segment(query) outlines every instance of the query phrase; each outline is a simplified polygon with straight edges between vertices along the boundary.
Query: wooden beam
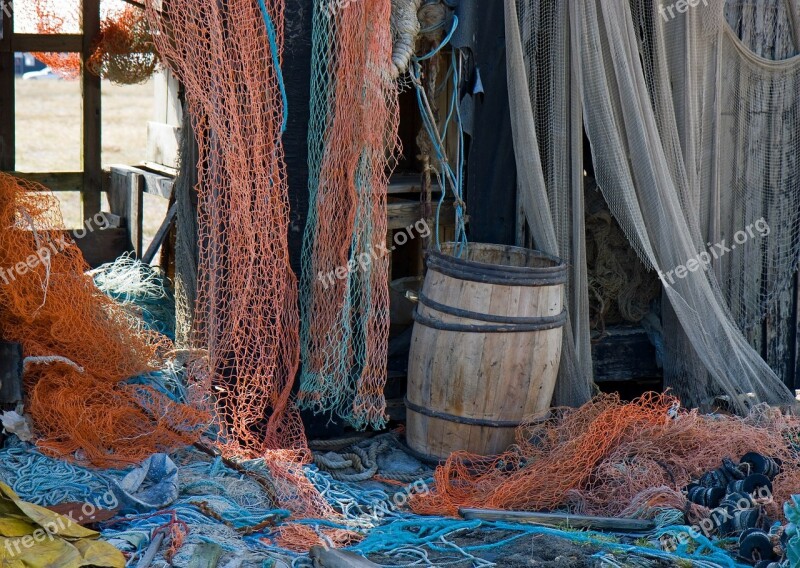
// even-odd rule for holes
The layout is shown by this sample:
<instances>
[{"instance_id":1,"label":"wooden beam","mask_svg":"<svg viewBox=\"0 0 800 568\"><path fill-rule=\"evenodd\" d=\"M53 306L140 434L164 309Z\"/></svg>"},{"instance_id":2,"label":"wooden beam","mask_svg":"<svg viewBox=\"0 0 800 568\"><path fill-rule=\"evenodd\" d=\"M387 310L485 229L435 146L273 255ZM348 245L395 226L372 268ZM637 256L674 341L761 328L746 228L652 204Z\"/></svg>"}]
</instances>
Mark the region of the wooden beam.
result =
<instances>
[{"instance_id":1,"label":"wooden beam","mask_svg":"<svg viewBox=\"0 0 800 568\"><path fill-rule=\"evenodd\" d=\"M548 526L563 526L575 529L594 529L625 532L645 532L653 530L656 526L653 521L639 519L595 517L562 513L550 513L509 511L482 509L463 508L458 511L466 519L475 519L491 521L501 521Z\"/></svg>"},{"instance_id":2,"label":"wooden beam","mask_svg":"<svg viewBox=\"0 0 800 568\"><path fill-rule=\"evenodd\" d=\"M79 192L83 190L84 176L83 172L16 172L11 172L13 176L43 185L52 191L74 191Z\"/></svg>"},{"instance_id":3,"label":"wooden beam","mask_svg":"<svg viewBox=\"0 0 800 568\"><path fill-rule=\"evenodd\" d=\"M22 347L19 343L0 342L0 406L11 405L15 405L23 400L22 384L23 366L23 354Z\"/></svg>"},{"instance_id":4,"label":"wooden beam","mask_svg":"<svg viewBox=\"0 0 800 568\"><path fill-rule=\"evenodd\" d=\"M84 44L82 34L23 34L19 33L13 35L11 39L10 46L11 51L20 52L81 52Z\"/></svg>"},{"instance_id":5,"label":"wooden beam","mask_svg":"<svg viewBox=\"0 0 800 568\"><path fill-rule=\"evenodd\" d=\"M128 204L127 219L127 226L134 252L139 259L143 252L143 216L144 188L143 179L138 173L128 173L127 178Z\"/></svg>"},{"instance_id":6,"label":"wooden beam","mask_svg":"<svg viewBox=\"0 0 800 568\"><path fill-rule=\"evenodd\" d=\"M166 216L156 234L153 240L144 254L141 259L144 264L150 264L153 260L157 252L162 245L166 237L170 227L174 222L177 212L177 203L173 203L169 209Z\"/></svg>"},{"instance_id":7,"label":"wooden beam","mask_svg":"<svg viewBox=\"0 0 800 568\"><path fill-rule=\"evenodd\" d=\"M103 264L112 262L125 253L131 252L132 249L127 229L123 228L108 228L91 231L71 231L70 233L90 267L95 268Z\"/></svg>"},{"instance_id":8,"label":"wooden beam","mask_svg":"<svg viewBox=\"0 0 800 568\"><path fill-rule=\"evenodd\" d=\"M387 209L388 230L392 230L403 229L413 225L424 218L423 204L417 201L394 198L389 198ZM451 226L455 225L455 210L452 202L443 204L441 209L440 220L440 224L444 226Z\"/></svg>"},{"instance_id":9,"label":"wooden beam","mask_svg":"<svg viewBox=\"0 0 800 568\"><path fill-rule=\"evenodd\" d=\"M158 172L140 167L121 165L112 165L111 171L126 175L130 173L134 173L140 176L144 181L144 192L153 195L159 196L166 199L170 199L172 195L174 182L174 177L168 175L164 172Z\"/></svg>"},{"instance_id":10,"label":"wooden beam","mask_svg":"<svg viewBox=\"0 0 800 568\"><path fill-rule=\"evenodd\" d=\"M82 85L83 107L83 168L84 172L83 197L83 218L87 219L100 212L101 202L102 180L101 97L101 82L100 77L86 71L86 64L92 54L95 42L100 33L100 0L82 0L82 7Z\"/></svg>"},{"instance_id":11,"label":"wooden beam","mask_svg":"<svg viewBox=\"0 0 800 568\"><path fill-rule=\"evenodd\" d=\"M14 68L14 52L10 48L13 31L13 14L11 6L4 0L0 0L3 4L0 10L0 18L2 34L2 40L0 40L0 48L6 47L0 53L0 171L10 171L15 169L15 91Z\"/></svg>"}]
</instances>

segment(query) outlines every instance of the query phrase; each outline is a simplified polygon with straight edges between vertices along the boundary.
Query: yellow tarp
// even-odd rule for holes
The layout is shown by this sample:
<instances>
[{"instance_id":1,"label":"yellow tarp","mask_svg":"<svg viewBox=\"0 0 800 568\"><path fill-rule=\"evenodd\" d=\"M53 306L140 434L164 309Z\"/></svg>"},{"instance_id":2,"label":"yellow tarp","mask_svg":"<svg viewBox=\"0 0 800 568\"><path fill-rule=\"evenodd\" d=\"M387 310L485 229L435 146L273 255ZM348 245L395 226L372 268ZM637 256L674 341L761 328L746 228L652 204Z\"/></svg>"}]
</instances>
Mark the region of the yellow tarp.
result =
<instances>
[{"instance_id":1,"label":"yellow tarp","mask_svg":"<svg viewBox=\"0 0 800 568\"><path fill-rule=\"evenodd\" d=\"M125 559L121 552L108 543L97 540L99 534L81 526L68 517L60 515L43 507L22 501L10 487L0 482L0 568L80 568L86 566L96 566L104 568L125 568Z\"/></svg>"}]
</instances>

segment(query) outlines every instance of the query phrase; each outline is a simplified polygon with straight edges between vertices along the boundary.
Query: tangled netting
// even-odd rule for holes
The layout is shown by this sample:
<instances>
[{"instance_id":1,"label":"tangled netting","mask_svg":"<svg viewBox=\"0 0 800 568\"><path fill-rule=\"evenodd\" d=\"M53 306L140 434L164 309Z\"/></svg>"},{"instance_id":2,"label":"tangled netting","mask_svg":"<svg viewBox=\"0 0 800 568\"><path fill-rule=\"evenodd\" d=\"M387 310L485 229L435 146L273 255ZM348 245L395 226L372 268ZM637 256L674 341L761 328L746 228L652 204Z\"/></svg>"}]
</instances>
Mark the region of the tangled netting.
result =
<instances>
[{"instance_id":1,"label":"tangled netting","mask_svg":"<svg viewBox=\"0 0 800 568\"><path fill-rule=\"evenodd\" d=\"M779 512L782 498L800 491L796 473L800 461L791 441L800 426L797 420L785 417L776 409L758 405L747 417L707 415L681 409L679 401L671 395L651 393L626 404L615 395L601 395L578 409L554 409L550 417L528 423L518 430L516 447L497 457L486 458L461 452L453 454L435 473L435 492L414 497L411 509L420 514L456 514L459 507L475 507L511 510L541 510L568 509L574 512L607 516L651 516L658 507L685 508L686 500L680 492L692 479L718 466L723 458L737 458L751 450L783 460L783 472L775 480L774 514Z\"/></svg>"},{"instance_id":2,"label":"tangled netting","mask_svg":"<svg viewBox=\"0 0 800 568\"><path fill-rule=\"evenodd\" d=\"M101 28L99 37L93 38L94 50L86 65L88 71L119 84L135 84L143 82L151 77L159 62L143 10L139 7L113 0L104 0L101 4ZM35 27L30 30L40 34L80 33L80 2L76 0L34 0L30 5L20 6L21 19L35 21ZM76 78L81 72L81 59L78 53L48 52L33 55L63 77Z\"/></svg>"},{"instance_id":3,"label":"tangled netting","mask_svg":"<svg viewBox=\"0 0 800 568\"><path fill-rule=\"evenodd\" d=\"M160 268L151 266L135 258L127 253L111 263L105 264L89 272L99 290L109 296L126 309L137 319L141 321L144 328L156 331L172 340L175 340L175 299L168 281Z\"/></svg>"},{"instance_id":4,"label":"tangled netting","mask_svg":"<svg viewBox=\"0 0 800 568\"><path fill-rule=\"evenodd\" d=\"M660 296L661 288L657 275L647 270L629 244L624 234L612 216L598 191L587 189L585 222L586 234L586 253L587 275L591 314L590 321L592 329L604 331L605 325L626 322L640 322L651 309L650 302Z\"/></svg>"},{"instance_id":5,"label":"tangled netting","mask_svg":"<svg viewBox=\"0 0 800 568\"><path fill-rule=\"evenodd\" d=\"M303 313L301 339L303 368L299 399L302 406L318 411L332 411L357 428L381 427L386 421L384 394L389 326L389 256L384 253L387 231L387 199L388 177L399 142L397 133L399 113L391 27L392 7L390 0L360 0L338 10L325 0L318 0L314 8L311 119L309 127L310 207L303 249L303 269L300 302Z\"/></svg>"},{"instance_id":6,"label":"tangled netting","mask_svg":"<svg viewBox=\"0 0 800 568\"><path fill-rule=\"evenodd\" d=\"M143 10L128 6L116 16L105 18L101 23L101 32L94 52L87 63L87 71L118 84L137 84L146 81L153 75L159 63L152 37Z\"/></svg>"},{"instance_id":7,"label":"tangled netting","mask_svg":"<svg viewBox=\"0 0 800 568\"><path fill-rule=\"evenodd\" d=\"M135 318L96 288L91 277L83 273L88 267L75 243L64 233L58 200L44 187L0 173L0 322L3 339L22 343L25 356L25 376L27 402L43 451L66 458L79 458L101 468L139 462L154 452L180 448L195 441L208 418L204 412L175 402L147 386L125 384L124 380L156 368L162 353L171 343L158 333L145 330Z\"/></svg>"},{"instance_id":8,"label":"tangled netting","mask_svg":"<svg viewBox=\"0 0 800 568\"><path fill-rule=\"evenodd\" d=\"M326 516L333 512L302 474L302 462L308 459L304 430L291 391L298 364L297 282L290 268L287 237L289 223L286 172L281 136L286 124L286 103L280 64L283 41L284 0L234 0L221 4L179 0L165 4L152 0L147 3L147 14L159 52L184 84L199 148L198 177L198 210L199 250L198 293L192 343L197 350L207 350L207 357L190 363L192 375L209 376L214 388L220 432L218 443L226 454L265 459L276 485L276 497L282 506L304 516Z\"/></svg>"}]
</instances>

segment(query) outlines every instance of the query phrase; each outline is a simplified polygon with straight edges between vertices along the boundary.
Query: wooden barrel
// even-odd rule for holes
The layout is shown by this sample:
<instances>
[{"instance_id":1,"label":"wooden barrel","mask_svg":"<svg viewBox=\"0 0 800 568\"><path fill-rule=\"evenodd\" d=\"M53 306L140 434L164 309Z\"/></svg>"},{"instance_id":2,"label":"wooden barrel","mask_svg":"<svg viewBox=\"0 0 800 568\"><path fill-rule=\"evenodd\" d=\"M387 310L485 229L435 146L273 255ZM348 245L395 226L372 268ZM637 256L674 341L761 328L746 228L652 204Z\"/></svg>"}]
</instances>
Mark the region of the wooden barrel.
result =
<instances>
[{"instance_id":1,"label":"wooden barrel","mask_svg":"<svg viewBox=\"0 0 800 568\"><path fill-rule=\"evenodd\" d=\"M427 259L428 270L417 307L410 354L407 399L407 440L410 447L421 456L433 460L445 458L457 449L483 455L499 454L514 442L515 429L524 419L546 411L550 406L561 356L562 332L566 317L562 302L568 267L559 259L527 248L472 243L465 246L450 244L442 246L442 252L429 252ZM453 254L455 245L463 250L457 259Z\"/></svg>"}]
</instances>

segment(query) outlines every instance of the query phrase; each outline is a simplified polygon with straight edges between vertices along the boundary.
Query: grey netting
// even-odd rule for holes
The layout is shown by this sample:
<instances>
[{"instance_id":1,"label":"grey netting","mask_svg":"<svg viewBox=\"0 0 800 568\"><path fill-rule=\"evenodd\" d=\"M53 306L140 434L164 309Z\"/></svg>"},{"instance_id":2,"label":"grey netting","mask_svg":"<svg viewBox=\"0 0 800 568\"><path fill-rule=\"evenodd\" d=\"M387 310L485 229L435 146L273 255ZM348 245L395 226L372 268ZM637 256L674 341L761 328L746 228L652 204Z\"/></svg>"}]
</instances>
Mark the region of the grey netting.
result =
<instances>
[{"instance_id":1,"label":"grey netting","mask_svg":"<svg viewBox=\"0 0 800 568\"><path fill-rule=\"evenodd\" d=\"M518 171L520 203L536 248L563 257L572 268L565 302L570 316L565 328L561 367L554 397L554 404L580 405L591 397L592 375L583 209L582 167L580 163L582 135L580 101L575 90L569 60L572 52L570 28L569 3L528 1L506 0L505 13L509 92L515 150Z\"/></svg>"},{"instance_id":2,"label":"grey netting","mask_svg":"<svg viewBox=\"0 0 800 568\"><path fill-rule=\"evenodd\" d=\"M777 62L798 52L798 5L796 0L730 0L703 0L681 11L649 0L593 0L552 4L529 0L506 0L509 81L517 161L521 180L520 199L537 246L565 257L574 265L569 304L573 323L582 324L588 311L581 303L586 278L583 242L583 207L580 198L579 130L569 94L583 97L583 121L592 147L597 180L612 211L642 261L661 275L666 289L663 322L667 351L665 380L693 403L707 402L711 395L723 392L744 404L737 396L745 392L772 403L790 403L792 395L741 333L766 317L789 287L798 262L800 218L800 169L797 162L800 57ZM566 344L564 379L584 384L575 371L590 360ZM583 327L576 325L571 339L580 346ZM571 28L572 43L563 34Z\"/></svg>"},{"instance_id":3,"label":"grey netting","mask_svg":"<svg viewBox=\"0 0 800 568\"><path fill-rule=\"evenodd\" d=\"M749 344L736 324L729 306L731 296L748 305L762 297L733 288L723 276L721 289L715 270L725 271L738 255L758 259L755 267L743 260L738 278L760 278L763 257L778 254L786 255L786 263L775 262L776 272L791 274L797 255L783 250L778 241L795 242L798 227L794 219L776 218L772 231L780 236L768 243L757 232L763 209L746 206L756 200L768 204L773 194L793 201L796 214L798 194L792 179L798 172L782 178L787 137L746 139L753 122L779 120L789 106L784 89L772 106L767 99L758 99L753 90L764 89L772 93L793 73L787 66L758 60L736 41L723 17L721 0L705 2L670 20L659 13L657 5L645 0L618 1L594 0L580 4L585 124L592 147L598 181L610 206L637 251L646 263L662 274L667 297L690 352L673 352L669 362L681 366L684 381L699 381L685 386L736 396L747 391L770 403L792 402L792 394ZM762 176L757 186L754 179L732 179L730 186L720 179L737 168L753 172L741 163L745 159L760 163ZM734 241L736 231L746 231L750 225L753 234L746 241L759 250L725 252L712 244ZM738 127L739 139L727 141L729 115ZM759 103L762 116L744 110ZM744 72L726 76L726 65ZM710 390L703 387L705 374L711 379ZM733 88L732 98L718 97ZM712 247L722 262L714 262ZM704 271L704 263L715 267ZM727 108L725 100L736 104Z\"/></svg>"}]
</instances>

